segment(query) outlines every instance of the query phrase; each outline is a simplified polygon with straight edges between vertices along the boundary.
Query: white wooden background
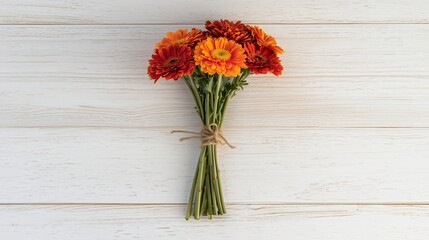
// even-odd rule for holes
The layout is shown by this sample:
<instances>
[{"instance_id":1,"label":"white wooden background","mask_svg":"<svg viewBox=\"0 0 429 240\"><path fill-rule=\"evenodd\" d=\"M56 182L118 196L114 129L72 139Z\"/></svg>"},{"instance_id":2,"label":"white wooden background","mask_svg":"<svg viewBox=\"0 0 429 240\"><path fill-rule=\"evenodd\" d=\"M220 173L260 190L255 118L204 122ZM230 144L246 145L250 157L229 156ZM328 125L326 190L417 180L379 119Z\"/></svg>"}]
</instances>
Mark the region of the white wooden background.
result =
<instances>
[{"instance_id":1,"label":"white wooden background","mask_svg":"<svg viewBox=\"0 0 429 240\"><path fill-rule=\"evenodd\" d=\"M212 1L190 0L123 0L119 1L85 0L0 0L0 239L36 240L71 239L81 240L108 239L316 239L342 240L363 239L427 239L429 232L429 3L425 0L352 0L266 0L222 0ZM285 65L284 75L278 79L271 76L251 77L249 86L234 99L225 122L225 131L229 141L238 147L232 150L222 147L220 156L225 196L229 208L228 215L211 220L184 221L185 205L198 153L198 142L178 142L177 137L169 134L172 129L199 129L198 120L193 110L191 96L183 83L159 81L155 86L146 75L147 61L154 45L166 32L185 27L200 26L206 19L240 20L259 25L276 37L287 53L282 58Z\"/></svg>"}]
</instances>

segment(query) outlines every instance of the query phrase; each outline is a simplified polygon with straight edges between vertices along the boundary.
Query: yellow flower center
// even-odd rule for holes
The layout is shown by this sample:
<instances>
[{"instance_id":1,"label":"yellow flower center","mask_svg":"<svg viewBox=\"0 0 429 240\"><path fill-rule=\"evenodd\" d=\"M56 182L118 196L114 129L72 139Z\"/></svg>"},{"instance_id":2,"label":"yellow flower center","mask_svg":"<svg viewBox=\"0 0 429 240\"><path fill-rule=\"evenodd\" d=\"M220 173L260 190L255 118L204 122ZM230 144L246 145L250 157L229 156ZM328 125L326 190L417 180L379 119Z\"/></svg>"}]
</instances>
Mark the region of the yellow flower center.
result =
<instances>
[{"instance_id":1,"label":"yellow flower center","mask_svg":"<svg viewBox=\"0 0 429 240\"><path fill-rule=\"evenodd\" d=\"M229 60L231 56L231 53L229 51L222 49L215 49L212 54L213 57L221 60Z\"/></svg>"}]
</instances>

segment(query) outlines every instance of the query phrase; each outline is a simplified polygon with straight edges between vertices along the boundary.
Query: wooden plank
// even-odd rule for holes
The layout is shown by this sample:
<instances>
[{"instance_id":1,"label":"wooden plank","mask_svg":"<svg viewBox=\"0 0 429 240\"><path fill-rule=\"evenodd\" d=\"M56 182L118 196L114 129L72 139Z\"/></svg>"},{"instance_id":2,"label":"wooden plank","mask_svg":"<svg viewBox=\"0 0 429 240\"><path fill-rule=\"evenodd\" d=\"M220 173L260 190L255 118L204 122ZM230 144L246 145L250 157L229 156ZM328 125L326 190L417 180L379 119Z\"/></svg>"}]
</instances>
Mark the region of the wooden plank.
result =
<instances>
[{"instance_id":1,"label":"wooden plank","mask_svg":"<svg viewBox=\"0 0 429 240\"><path fill-rule=\"evenodd\" d=\"M230 105L227 114L225 126L231 128L243 126L276 127L408 127L429 127L429 82L426 78L406 77L363 77L357 78L321 77L309 78L250 79L251 85L237 95ZM69 78L48 78L38 77L34 79L6 79L0 83L0 127L79 126L156 127L187 128L200 126L191 95L183 82L160 82L156 86L147 79L133 80L119 78L109 80L86 78L79 79Z\"/></svg>"},{"instance_id":2,"label":"wooden plank","mask_svg":"<svg viewBox=\"0 0 429 240\"><path fill-rule=\"evenodd\" d=\"M232 128L240 126L293 127L299 126L332 127L428 127L429 121L429 70L426 63L429 59L429 25L318 25L303 26L262 26L277 36L281 45L285 46L287 53L283 58L286 68L283 78L251 76L251 85L232 103L226 125ZM0 127L64 126L101 126L138 127L161 126L192 127L198 124L193 108L190 95L183 83L160 81L155 87L146 75L147 60L153 45L167 31L175 30L175 26L0 26L3 36L0 41Z\"/></svg>"},{"instance_id":3,"label":"wooden plank","mask_svg":"<svg viewBox=\"0 0 429 240\"><path fill-rule=\"evenodd\" d=\"M2 34L0 49L2 53L0 60L2 64L0 69L1 77L72 77L76 78L89 77L108 79L119 77L129 79L143 79L146 75L147 61L152 53L154 45L168 32L183 28L200 27L195 25L167 26L166 25L156 26L0 26ZM284 47L287 53L281 56L286 68L284 75L288 77L307 77L340 76L344 77L361 76L429 76L426 62L428 58L429 46L426 44L429 38L429 25L423 24L401 25L344 25L306 25L302 26L280 25L261 25L266 31L276 37L280 45Z\"/></svg>"},{"instance_id":4,"label":"wooden plank","mask_svg":"<svg viewBox=\"0 0 429 240\"><path fill-rule=\"evenodd\" d=\"M5 24L135 24L158 23L202 23L206 20L215 18L240 19L247 22L266 23L388 23L404 23L429 22L427 11L429 7L428 2L424 0L415 0L411 3L405 0L398 0L390 1L386 0L378 1L365 0L357 1L333 0L320 0L316 1L308 0L294 1L290 0L274 1L239 0L233 1L224 0L212 1L184 0L171 1L167 0L145 1L134 0L112 1L105 1L99 0L87 1L83 0L73 1L37 0L37 2L30 0L17 1L7 0L2 2L0 10L0 23Z\"/></svg>"},{"instance_id":5,"label":"wooden plank","mask_svg":"<svg viewBox=\"0 0 429 240\"><path fill-rule=\"evenodd\" d=\"M236 149L220 148L219 156L226 201L232 203L349 202L369 202L373 203L396 202L427 202L429 193L429 162L427 158L429 154L429 129L400 128L360 129L342 129L250 128L240 127L225 130L225 134ZM0 203L29 202L84 202L165 203L186 203L199 150L197 141L179 142L179 136L169 134L170 128L16 128L2 128L0 132Z\"/></svg>"},{"instance_id":6,"label":"wooden plank","mask_svg":"<svg viewBox=\"0 0 429 240\"><path fill-rule=\"evenodd\" d=\"M77 239L82 240L105 239L249 239L261 239L268 236L272 237L285 236L292 239L321 239L342 240L346 238L351 240L368 239L391 240L418 240L425 239L429 233L429 206L364 206L360 205L340 206L298 206L236 205L231 207L228 215L211 220L185 221L183 217L184 211L184 206L0 206L0 214L2 218L0 225L0 231L5 239L31 240L36 239L52 240L57 239Z\"/></svg>"}]
</instances>

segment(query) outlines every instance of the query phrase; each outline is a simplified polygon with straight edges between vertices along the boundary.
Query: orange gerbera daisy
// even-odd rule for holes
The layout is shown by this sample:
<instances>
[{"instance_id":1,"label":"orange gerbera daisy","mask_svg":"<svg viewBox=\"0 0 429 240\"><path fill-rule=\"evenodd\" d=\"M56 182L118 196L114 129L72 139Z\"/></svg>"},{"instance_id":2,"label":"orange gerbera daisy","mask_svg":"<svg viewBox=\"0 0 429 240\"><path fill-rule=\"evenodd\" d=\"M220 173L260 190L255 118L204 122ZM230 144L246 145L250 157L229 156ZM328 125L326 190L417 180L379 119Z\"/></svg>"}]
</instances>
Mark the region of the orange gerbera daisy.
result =
<instances>
[{"instance_id":1,"label":"orange gerbera daisy","mask_svg":"<svg viewBox=\"0 0 429 240\"><path fill-rule=\"evenodd\" d=\"M277 76L281 75L283 67L279 58L275 52L271 49L263 46L259 46L255 44L250 43L246 43L244 47L247 54L247 59L246 63L250 69L250 71L256 74L266 74L270 72Z\"/></svg>"},{"instance_id":2,"label":"orange gerbera daisy","mask_svg":"<svg viewBox=\"0 0 429 240\"><path fill-rule=\"evenodd\" d=\"M175 32L168 32L166 33L166 37L156 44L156 49L158 49L166 47L173 44L181 45L185 45L191 48L194 48L197 43L206 37L206 34L202 31L198 29L194 28L190 31L187 30L189 29L180 29Z\"/></svg>"},{"instance_id":3,"label":"orange gerbera daisy","mask_svg":"<svg viewBox=\"0 0 429 240\"><path fill-rule=\"evenodd\" d=\"M189 47L193 48L201 41L207 38L208 36L208 32L200 30L200 29L193 28L186 36L187 40L186 42Z\"/></svg>"},{"instance_id":4,"label":"orange gerbera daisy","mask_svg":"<svg viewBox=\"0 0 429 240\"><path fill-rule=\"evenodd\" d=\"M236 76L240 74L241 68L247 68L245 63L246 57L245 52L241 45L232 40L227 40L229 39L223 37L219 38L214 38L208 37L207 39L201 42L196 46L194 56L196 64L201 66L201 70L212 75L216 73L218 74L222 74L226 76Z\"/></svg>"},{"instance_id":5,"label":"orange gerbera daisy","mask_svg":"<svg viewBox=\"0 0 429 240\"><path fill-rule=\"evenodd\" d=\"M243 44L243 43L252 41L253 39L250 31L245 24L241 23L241 21L234 22L226 20L221 20L217 21L206 21L205 26L206 28L210 33L213 37L225 37L238 43Z\"/></svg>"},{"instance_id":6,"label":"orange gerbera daisy","mask_svg":"<svg viewBox=\"0 0 429 240\"><path fill-rule=\"evenodd\" d=\"M252 34L253 37L255 38L258 45L261 46L267 47L271 49L275 52L279 54L285 53L284 52L284 50L279 46L277 46L277 42L276 42L275 38L267 34L266 34L264 30L257 26L248 26L248 28Z\"/></svg>"},{"instance_id":7,"label":"orange gerbera daisy","mask_svg":"<svg viewBox=\"0 0 429 240\"><path fill-rule=\"evenodd\" d=\"M152 79L156 82L161 76L167 80L172 79L176 80L181 77L187 74L192 74L194 69L195 65L192 54L192 51L189 47L181 45L170 45L164 48L158 49L149 61L148 73L151 79Z\"/></svg>"}]
</instances>

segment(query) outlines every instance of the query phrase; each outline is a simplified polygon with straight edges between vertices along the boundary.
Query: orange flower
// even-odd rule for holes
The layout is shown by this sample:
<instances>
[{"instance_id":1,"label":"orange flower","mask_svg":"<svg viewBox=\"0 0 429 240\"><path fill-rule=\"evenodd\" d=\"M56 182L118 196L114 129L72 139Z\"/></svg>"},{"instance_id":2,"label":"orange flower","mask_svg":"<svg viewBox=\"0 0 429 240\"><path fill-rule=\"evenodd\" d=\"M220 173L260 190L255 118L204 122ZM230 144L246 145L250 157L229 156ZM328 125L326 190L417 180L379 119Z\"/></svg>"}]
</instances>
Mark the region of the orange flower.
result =
<instances>
[{"instance_id":1,"label":"orange flower","mask_svg":"<svg viewBox=\"0 0 429 240\"><path fill-rule=\"evenodd\" d=\"M244 50L241 45L233 41L223 37L214 39L215 38L208 37L207 39L199 43L196 47L194 52L194 56L196 64L201 66L201 70L212 75L216 73L218 74L222 74L226 76L236 76L240 74L241 68L247 68L245 63L246 57Z\"/></svg>"},{"instance_id":2,"label":"orange flower","mask_svg":"<svg viewBox=\"0 0 429 240\"><path fill-rule=\"evenodd\" d=\"M283 68L281 62L279 58L273 50L269 48L250 43L246 43L244 47L247 54L247 61L246 63L250 69L250 71L256 74L266 74L270 72L277 76L281 75Z\"/></svg>"},{"instance_id":3,"label":"orange flower","mask_svg":"<svg viewBox=\"0 0 429 240\"><path fill-rule=\"evenodd\" d=\"M237 42L238 43L242 44L246 42L249 42L253 40L252 36L249 30L246 25L245 25L240 21L234 22L226 20L221 20L217 21L206 21L205 26L206 28L210 33L213 37L224 37Z\"/></svg>"},{"instance_id":4,"label":"orange flower","mask_svg":"<svg viewBox=\"0 0 429 240\"><path fill-rule=\"evenodd\" d=\"M265 31L257 26L250 26L248 27L254 38L255 38L258 45L261 46L267 47L271 49L275 52L279 54L285 53L284 52L284 51L281 47L277 46L277 42L276 42L275 38L265 33Z\"/></svg>"},{"instance_id":5,"label":"orange flower","mask_svg":"<svg viewBox=\"0 0 429 240\"><path fill-rule=\"evenodd\" d=\"M193 48L200 42L208 37L208 32L204 32L199 29L193 28L186 36L187 40L186 42L189 47Z\"/></svg>"},{"instance_id":6,"label":"orange flower","mask_svg":"<svg viewBox=\"0 0 429 240\"><path fill-rule=\"evenodd\" d=\"M159 49L152 55L152 59L149 62L148 73L151 79L152 79L156 82L161 76L167 80L172 79L176 80L181 77L187 74L192 74L194 69L195 65L192 54L192 51L189 47L181 45L170 45L166 47Z\"/></svg>"},{"instance_id":7,"label":"orange flower","mask_svg":"<svg viewBox=\"0 0 429 240\"><path fill-rule=\"evenodd\" d=\"M173 44L181 45L185 45L191 48L195 47L196 44L204 38L206 37L203 31L199 30L200 29L193 28L190 32L186 29L180 29L175 32L167 32L166 37L156 44L156 49L158 49L166 47Z\"/></svg>"}]
</instances>

